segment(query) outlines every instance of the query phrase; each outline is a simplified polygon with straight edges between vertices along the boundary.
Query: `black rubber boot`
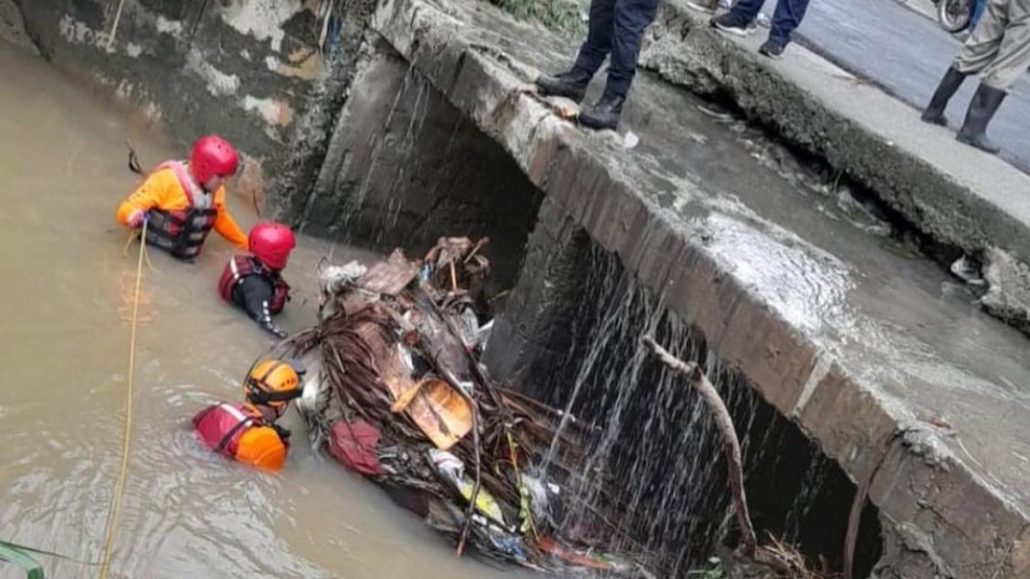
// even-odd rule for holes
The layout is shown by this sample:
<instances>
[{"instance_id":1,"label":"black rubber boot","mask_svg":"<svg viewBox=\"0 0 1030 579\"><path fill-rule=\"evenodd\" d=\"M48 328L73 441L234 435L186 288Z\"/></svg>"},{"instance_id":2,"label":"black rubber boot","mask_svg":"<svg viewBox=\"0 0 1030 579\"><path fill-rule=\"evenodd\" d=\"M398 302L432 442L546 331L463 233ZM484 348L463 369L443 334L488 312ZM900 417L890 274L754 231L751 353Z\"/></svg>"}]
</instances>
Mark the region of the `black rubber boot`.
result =
<instances>
[{"instance_id":1,"label":"black rubber boot","mask_svg":"<svg viewBox=\"0 0 1030 579\"><path fill-rule=\"evenodd\" d=\"M625 97L621 96L610 95L606 93L590 110L582 112L579 117L580 124L586 127L598 130L609 129L615 129L619 123L621 112Z\"/></svg>"},{"instance_id":2,"label":"black rubber boot","mask_svg":"<svg viewBox=\"0 0 1030 579\"><path fill-rule=\"evenodd\" d=\"M1006 91L990 87L981 83L969 106L964 124L956 137L959 141L989 153L996 154L1001 148L988 139L986 131L988 125L1007 95Z\"/></svg>"},{"instance_id":3,"label":"black rubber boot","mask_svg":"<svg viewBox=\"0 0 1030 579\"><path fill-rule=\"evenodd\" d=\"M578 103L582 101L591 78L587 73L574 69L555 76L543 75L537 78L535 82L541 93L546 96L559 96L568 98Z\"/></svg>"},{"instance_id":4,"label":"black rubber boot","mask_svg":"<svg viewBox=\"0 0 1030 579\"><path fill-rule=\"evenodd\" d=\"M955 93L964 81L967 75L959 71L953 67L950 67L940 82L927 107L921 115L921 119L925 122L942 126L947 126L947 120L944 113L947 105L950 99Z\"/></svg>"}]
</instances>

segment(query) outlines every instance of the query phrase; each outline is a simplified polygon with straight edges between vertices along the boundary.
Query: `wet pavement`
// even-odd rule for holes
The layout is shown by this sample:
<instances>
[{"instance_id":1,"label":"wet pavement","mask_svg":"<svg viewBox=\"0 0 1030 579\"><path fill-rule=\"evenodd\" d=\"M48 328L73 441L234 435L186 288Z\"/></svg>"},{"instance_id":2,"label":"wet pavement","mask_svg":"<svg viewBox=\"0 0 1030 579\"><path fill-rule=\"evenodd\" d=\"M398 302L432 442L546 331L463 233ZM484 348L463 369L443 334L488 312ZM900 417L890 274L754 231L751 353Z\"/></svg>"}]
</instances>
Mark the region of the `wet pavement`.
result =
<instances>
[{"instance_id":1,"label":"wet pavement","mask_svg":"<svg viewBox=\"0 0 1030 579\"><path fill-rule=\"evenodd\" d=\"M0 40L0 179L4 208L0 215L1 274L4 284L0 306L0 364L4 369L4 393L0 406L0 538L98 562L121 451L135 246L123 257L126 233L114 220L114 208L138 180L126 168L126 137L134 143L145 166L176 155L159 135L132 124L38 58L22 54ZM239 400L241 375L272 341L241 313L221 303L214 286L231 248L213 233L196 265L186 265L154 251L153 269L145 268L138 339L134 436L122 516L113 555L111 578L254 577L518 577L519 573L498 571L470 558L458 559L449 545L414 516L394 505L383 492L309 447L299 419L291 410L284 423L294 430L294 443L285 471L273 475L228 462L201 447L190 430L189 418L216 399ZM323 255L371 259L367 253L302 237L285 275L297 291L280 322L289 331L313 323L314 266ZM93 577L97 569L43 557L48 578ZM256 220L239 197L230 196L229 207L245 227ZM0 564L0 577L24 577L7 564Z\"/></svg>"},{"instance_id":2,"label":"wet pavement","mask_svg":"<svg viewBox=\"0 0 1030 579\"><path fill-rule=\"evenodd\" d=\"M889 93L918 108L925 107L942 76L960 47L960 43L932 21L893 0L812 0L802 24L796 33L800 43L845 69L878 85ZM1025 172L1030 172L1030 78L1025 74L1016 84L989 127L990 134L1003 148L1002 157ZM971 77L948 105L947 115L953 132L961 126L968 104L979 83ZM768 0L765 9L771 13L775 0ZM949 134L941 130L941 138L949 138Z\"/></svg>"}]
</instances>

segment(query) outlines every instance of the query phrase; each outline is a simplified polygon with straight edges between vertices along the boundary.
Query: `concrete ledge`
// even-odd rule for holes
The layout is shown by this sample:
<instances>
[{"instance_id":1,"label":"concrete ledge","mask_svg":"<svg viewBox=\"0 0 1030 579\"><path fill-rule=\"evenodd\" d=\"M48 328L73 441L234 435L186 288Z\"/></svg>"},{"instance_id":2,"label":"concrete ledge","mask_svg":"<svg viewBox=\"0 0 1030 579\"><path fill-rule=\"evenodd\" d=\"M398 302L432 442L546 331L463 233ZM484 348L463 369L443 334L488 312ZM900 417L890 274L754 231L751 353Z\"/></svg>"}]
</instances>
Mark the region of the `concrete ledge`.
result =
<instances>
[{"instance_id":1,"label":"concrete ledge","mask_svg":"<svg viewBox=\"0 0 1030 579\"><path fill-rule=\"evenodd\" d=\"M664 159L626 156L614 139L584 134L554 115L548 105L526 90L527 74L532 72L502 48L520 41L499 31L521 27L479 4L464 1L390 0L373 17L373 27L487 134L503 145L538 188L559 205L600 245L617 256L644 286L665 297L668 307L703 332L721 359L739 368L770 403L795 420L856 481L864 481L880 466L870 494L905 556L898 555L879 571L886 578L921 569L908 577L1019 577L1030 551L1025 532L1030 521L1022 494L1010 485L987 482L994 474L978 472L918 416L920 409L903 403L875 370L886 362L826 349L826 342L789 320L789 312L742 275L719 241L727 225L749 227L696 208L691 201L704 194L695 183L676 181L656 170ZM988 209L992 206L978 197L963 197L965 189L911 154L896 154L886 163L904 176L892 180L890 169L876 169L896 146L878 142L859 122L837 121L824 111L822 129L814 128L812 143L826 146L830 156L870 173L868 178L893 183L899 205L918 215L930 215L933 186L919 183L920 175L947 185L955 216L933 213L936 230L958 238L973 230L982 244L998 239L1019 250L1030 249L1016 234L1023 222ZM739 94L753 95L753 111L776 86L798 96L796 108L778 117L789 127L788 116L817 117L819 109L782 75L759 65L740 48L741 58L725 57L718 79L754 71L750 86L763 83L763 92L742 86ZM717 56L725 41L701 32L689 51ZM976 220L959 218L975 210L989 213L998 226L981 227ZM531 35L544 47L562 43L522 27L518 34ZM777 245L774 249L804 254L809 250ZM850 143L862 139L870 149ZM491 20L489 27L476 22L481 18ZM680 37L677 50L688 52Z\"/></svg>"},{"instance_id":2,"label":"concrete ledge","mask_svg":"<svg viewBox=\"0 0 1030 579\"><path fill-rule=\"evenodd\" d=\"M1030 262L1030 177L1001 160L956 142L950 130L921 123L915 110L797 45L791 45L782 61L773 61L757 54L757 48L764 37L730 38L715 31L707 23L707 17L686 8L683 0L664 2L641 58L641 65L660 74L664 79L699 93L729 97L750 117L766 125L794 145L820 157L874 191L884 201L918 229L940 243L960 248L968 254L983 255L991 246L1012 253L1019 261Z\"/></svg>"}]
</instances>

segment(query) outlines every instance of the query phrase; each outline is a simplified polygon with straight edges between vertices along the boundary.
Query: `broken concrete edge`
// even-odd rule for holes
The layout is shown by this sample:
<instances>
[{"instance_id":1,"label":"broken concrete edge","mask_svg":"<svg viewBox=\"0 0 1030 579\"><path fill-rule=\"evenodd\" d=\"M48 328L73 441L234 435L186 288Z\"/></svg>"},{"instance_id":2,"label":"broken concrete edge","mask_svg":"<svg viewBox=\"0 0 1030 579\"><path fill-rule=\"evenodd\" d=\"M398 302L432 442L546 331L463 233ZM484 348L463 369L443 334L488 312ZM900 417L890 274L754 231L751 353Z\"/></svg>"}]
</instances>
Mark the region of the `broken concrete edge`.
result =
<instances>
[{"instance_id":1,"label":"broken concrete edge","mask_svg":"<svg viewBox=\"0 0 1030 579\"><path fill-rule=\"evenodd\" d=\"M372 27L441 92L511 153L531 181L579 223L600 246L618 257L643 285L664 298L669 309L702 331L722 359L738 366L765 398L801 426L857 483L868 477L882 461L885 465L873 482L870 498L880 509L886 525L909 550L922 550L926 569L948 577L968 577L970 568L985 575L1012 576L1030 517L1001 492L985 482L916 419L872 385L862 384L836 362L822 358L815 344L793 328L720 265L699 236L682 233L691 228L628 186L623 176L593 150L583 146L586 138L524 89L524 80L461 37L461 17L447 14L422 0L387 0L373 16ZM921 540L904 524L932 517L927 525L916 527L924 536ZM776 351L799 352L790 360L777 359ZM976 520L970 520L969 500L977 500ZM898 435L904 443L887 445Z\"/></svg>"},{"instance_id":2,"label":"broken concrete edge","mask_svg":"<svg viewBox=\"0 0 1030 579\"><path fill-rule=\"evenodd\" d=\"M1030 263L1030 225L916 154L896 146L888 137L850 118L822 98L787 78L763 57L712 30L704 16L688 10L677 0L663 3L641 55L641 67L653 71L671 83L709 97L728 98L750 118L767 127L791 145L821 159L872 191L884 205L896 212L917 231L940 245L956 247L989 266L991 257L998 258L1007 253L1012 259L998 259L994 269ZM1018 285L1019 275L994 275L991 295L983 305L986 312L1030 334L1030 302L1021 298L1030 292L1030 282Z\"/></svg>"}]
</instances>

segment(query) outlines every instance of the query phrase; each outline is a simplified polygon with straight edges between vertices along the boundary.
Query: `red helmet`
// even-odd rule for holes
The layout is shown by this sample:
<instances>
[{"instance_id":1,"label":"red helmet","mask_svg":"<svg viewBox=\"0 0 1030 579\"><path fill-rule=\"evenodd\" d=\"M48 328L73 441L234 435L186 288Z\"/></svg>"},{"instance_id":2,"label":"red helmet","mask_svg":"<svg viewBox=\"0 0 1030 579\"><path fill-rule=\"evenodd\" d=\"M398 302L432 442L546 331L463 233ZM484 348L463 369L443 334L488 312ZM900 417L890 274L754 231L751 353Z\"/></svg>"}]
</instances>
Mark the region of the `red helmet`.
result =
<instances>
[{"instance_id":1,"label":"red helmet","mask_svg":"<svg viewBox=\"0 0 1030 579\"><path fill-rule=\"evenodd\" d=\"M263 222L254 226L250 232L248 240L250 252L268 267L278 271L286 267L290 252L295 248L296 242L294 234L288 226L277 222Z\"/></svg>"},{"instance_id":2,"label":"red helmet","mask_svg":"<svg viewBox=\"0 0 1030 579\"><path fill-rule=\"evenodd\" d=\"M230 176L236 173L238 165L238 155L234 147L227 141L216 135L209 135L201 138L195 143L190 156L190 164L193 175L200 184L204 186L213 176Z\"/></svg>"}]
</instances>

